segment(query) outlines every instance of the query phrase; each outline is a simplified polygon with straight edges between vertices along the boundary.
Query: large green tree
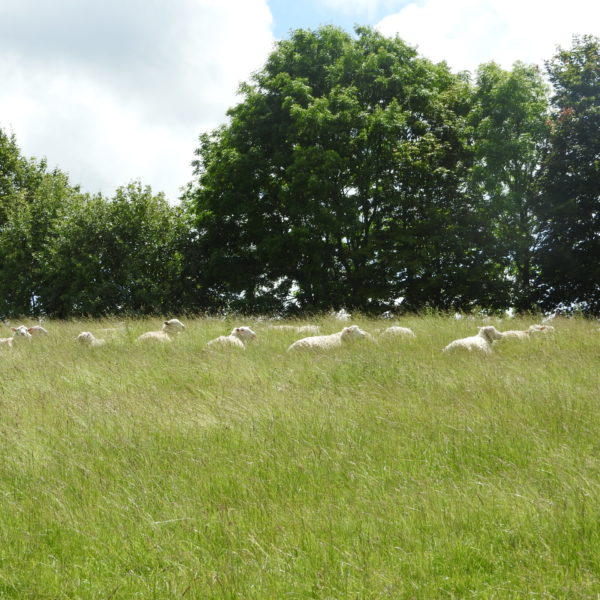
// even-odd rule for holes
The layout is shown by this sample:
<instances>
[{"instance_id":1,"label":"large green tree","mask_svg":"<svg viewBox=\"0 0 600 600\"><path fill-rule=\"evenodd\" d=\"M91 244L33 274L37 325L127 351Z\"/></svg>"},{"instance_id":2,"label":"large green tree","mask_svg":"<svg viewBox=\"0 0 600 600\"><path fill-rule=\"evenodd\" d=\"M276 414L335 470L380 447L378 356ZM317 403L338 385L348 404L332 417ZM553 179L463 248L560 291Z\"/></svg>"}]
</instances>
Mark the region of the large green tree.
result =
<instances>
[{"instance_id":1,"label":"large green tree","mask_svg":"<svg viewBox=\"0 0 600 600\"><path fill-rule=\"evenodd\" d=\"M534 212L535 199L538 195L540 167L548 136L548 88L538 68L517 62L509 72L492 63L480 65L477 72L473 104L469 117L473 130L475 160L470 179L474 194L480 196L479 209L493 229L493 241L486 249L489 259L505 272L505 288L501 294L504 302L523 310L531 309L537 300L535 287L537 272L535 253L538 236L538 225Z\"/></svg>"},{"instance_id":2,"label":"large green tree","mask_svg":"<svg viewBox=\"0 0 600 600\"><path fill-rule=\"evenodd\" d=\"M575 37L571 49L560 49L546 66L553 89L550 149L545 160L538 214L543 226L540 235L541 286L543 290L543 304L549 308L562 304L567 307L577 305L596 314L600 313L600 39L590 36Z\"/></svg>"},{"instance_id":3,"label":"large green tree","mask_svg":"<svg viewBox=\"0 0 600 600\"><path fill-rule=\"evenodd\" d=\"M472 159L467 118L472 95L467 79L451 73L445 64L431 64L398 38L389 39L367 28L357 28L355 38L334 27L325 27L315 31L295 31L289 39L280 43L250 84L242 85L243 102L229 111L230 124L201 137L195 177L186 198L197 214L199 278L206 303L239 304L251 309L281 308L292 295L299 308L320 309L345 305L366 310L383 307L401 295L410 309L430 305L445 309L493 302L495 269L482 250L489 235L465 183Z\"/></svg>"}]
</instances>

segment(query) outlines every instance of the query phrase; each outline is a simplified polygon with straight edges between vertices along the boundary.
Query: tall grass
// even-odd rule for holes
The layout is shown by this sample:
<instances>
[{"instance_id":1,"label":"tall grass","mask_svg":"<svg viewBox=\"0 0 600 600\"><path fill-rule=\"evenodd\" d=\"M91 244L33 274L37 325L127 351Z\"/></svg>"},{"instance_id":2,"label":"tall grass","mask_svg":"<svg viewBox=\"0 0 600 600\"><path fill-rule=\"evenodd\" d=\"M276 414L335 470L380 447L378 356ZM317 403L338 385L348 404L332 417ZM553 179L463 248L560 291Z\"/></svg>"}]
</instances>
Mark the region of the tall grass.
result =
<instances>
[{"instance_id":1,"label":"tall grass","mask_svg":"<svg viewBox=\"0 0 600 600\"><path fill-rule=\"evenodd\" d=\"M528 598L587 598L600 596L600 331L589 320L555 320L555 334L497 342L492 356L440 352L450 340L475 333L478 322L429 315L401 320L416 332L417 338L356 345L326 354L285 352L297 334L267 330L265 323L208 319L186 320L187 330L171 345L136 345L137 334L160 327L160 321L130 320L100 348L80 347L74 340L79 331L111 326L109 322L49 322L50 336L0 351L0 598L43 599L217 598L221 599ZM207 352L206 341L229 331L235 323L252 325L259 337L246 351ZM341 324L325 316L317 320L326 334L340 329ZM360 318L355 321L370 332L390 323ZM522 319L505 328L523 328L535 321Z\"/></svg>"}]
</instances>

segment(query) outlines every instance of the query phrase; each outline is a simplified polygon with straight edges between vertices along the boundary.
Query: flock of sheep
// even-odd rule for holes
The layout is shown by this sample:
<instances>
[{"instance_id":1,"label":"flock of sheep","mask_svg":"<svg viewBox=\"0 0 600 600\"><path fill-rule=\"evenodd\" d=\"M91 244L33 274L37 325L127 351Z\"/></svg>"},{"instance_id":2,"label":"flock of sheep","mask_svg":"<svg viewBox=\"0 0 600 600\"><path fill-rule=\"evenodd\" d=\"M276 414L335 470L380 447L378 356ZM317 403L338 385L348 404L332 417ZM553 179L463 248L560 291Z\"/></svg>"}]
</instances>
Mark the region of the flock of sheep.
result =
<instances>
[{"instance_id":1,"label":"flock of sheep","mask_svg":"<svg viewBox=\"0 0 600 600\"><path fill-rule=\"evenodd\" d=\"M350 342L361 340L375 341L374 336L355 325L345 327L339 332L327 335L319 335L320 329L315 325L296 326L292 325L271 325L268 329L293 332L299 334L313 334L297 340L288 347L288 351L309 350L328 350L338 348ZM491 353L494 341L505 338L526 339L533 334L553 332L555 328L549 324L532 325L526 330L512 330L501 332L492 325L479 327L476 335L451 341L443 350L444 352L459 349L487 353ZM257 338L256 334L250 327L240 326L233 329L230 334L217 337L207 343L207 349L232 347L244 350L247 344ZM161 330L145 332L137 338L137 342L172 342L175 336L186 328L179 319L172 318L163 322ZM7 338L0 338L0 345L12 346L15 340L23 339L30 340L35 336L47 335L48 331L40 325L29 327L22 325L11 328L13 335ZM414 331L406 327L392 326L379 333L380 338L407 337L415 337ZM82 344L93 347L101 346L106 343L105 339L96 337L92 332L84 331L75 338ZM109 334L117 332L119 328L106 328L97 332Z\"/></svg>"}]
</instances>

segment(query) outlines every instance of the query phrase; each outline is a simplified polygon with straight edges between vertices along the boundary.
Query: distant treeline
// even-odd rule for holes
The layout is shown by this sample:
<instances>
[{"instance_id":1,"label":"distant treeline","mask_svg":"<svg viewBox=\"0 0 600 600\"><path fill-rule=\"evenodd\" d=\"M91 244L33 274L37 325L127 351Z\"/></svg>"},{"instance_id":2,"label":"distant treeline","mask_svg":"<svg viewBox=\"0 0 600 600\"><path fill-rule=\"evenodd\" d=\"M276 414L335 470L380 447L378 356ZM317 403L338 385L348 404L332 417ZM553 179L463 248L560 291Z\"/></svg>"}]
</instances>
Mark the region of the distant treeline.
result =
<instances>
[{"instance_id":1,"label":"distant treeline","mask_svg":"<svg viewBox=\"0 0 600 600\"><path fill-rule=\"evenodd\" d=\"M591 36L574 37L571 49L559 49L543 71L518 62L508 71L493 63L481 65L474 77L428 61L398 38L387 38L368 28L357 28L354 36L331 26L312 31L298 30L276 46L262 69L240 88L241 102L230 110L228 123L199 139L194 177L177 205L138 182L119 189L111 198L84 193L60 171L49 171L44 161L24 158L14 137L0 131L0 315L64 317L233 310L259 313L287 313L345 308L374 312L389 310L497 310L512 306L521 311L566 307L600 315L600 40Z\"/></svg>"}]
</instances>

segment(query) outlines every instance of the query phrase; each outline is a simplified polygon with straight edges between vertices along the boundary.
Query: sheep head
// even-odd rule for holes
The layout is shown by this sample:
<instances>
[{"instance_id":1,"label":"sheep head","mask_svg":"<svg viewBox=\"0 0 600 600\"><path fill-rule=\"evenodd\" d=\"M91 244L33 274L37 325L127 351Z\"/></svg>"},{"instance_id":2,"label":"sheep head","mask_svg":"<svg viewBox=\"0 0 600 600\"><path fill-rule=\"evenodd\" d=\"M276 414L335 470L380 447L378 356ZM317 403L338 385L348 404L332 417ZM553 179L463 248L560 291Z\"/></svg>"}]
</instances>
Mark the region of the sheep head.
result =
<instances>
[{"instance_id":1,"label":"sheep head","mask_svg":"<svg viewBox=\"0 0 600 600\"><path fill-rule=\"evenodd\" d=\"M483 327L479 327L479 335L485 339L491 344L494 340L500 339L503 337L502 333L493 326L485 326Z\"/></svg>"}]
</instances>

